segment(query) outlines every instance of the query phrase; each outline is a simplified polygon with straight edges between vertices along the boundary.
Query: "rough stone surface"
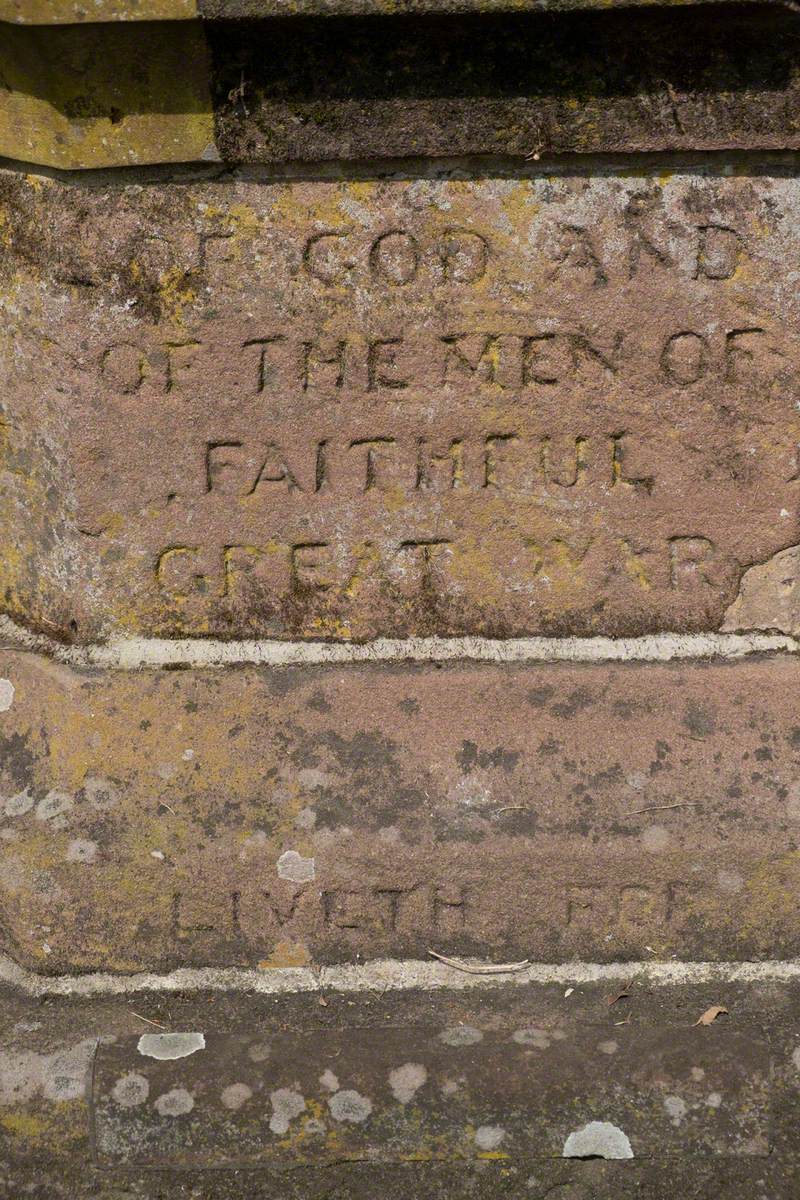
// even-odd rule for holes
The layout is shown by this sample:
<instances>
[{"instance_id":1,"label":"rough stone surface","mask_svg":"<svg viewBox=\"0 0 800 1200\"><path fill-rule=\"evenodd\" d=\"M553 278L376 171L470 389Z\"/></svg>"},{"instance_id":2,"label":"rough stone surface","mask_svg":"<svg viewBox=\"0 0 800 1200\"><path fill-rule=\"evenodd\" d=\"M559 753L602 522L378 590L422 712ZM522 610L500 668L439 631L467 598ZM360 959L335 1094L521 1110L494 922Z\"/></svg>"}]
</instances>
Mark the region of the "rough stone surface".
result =
<instances>
[{"instance_id":1,"label":"rough stone surface","mask_svg":"<svg viewBox=\"0 0 800 1200\"><path fill-rule=\"evenodd\" d=\"M800 144L799 88L800 21L783 7L687 6L613 8L600 12L483 14L457 16L209 23L206 28L211 57L217 147L226 161L344 160L437 155L551 156L555 154L746 148L796 149Z\"/></svg>"},{"instance_id":2,"label":"rough stone surface","mask_svg":"<svg viewBox=\"0 0 800 1200\"><path fill-rule=\"evenodd\" d=\"M487 156L511 156L515 161L561 154L683 150L796 150L800 145L800 21L784 4L623 6L603 0L602 11L504 12L530 6L522 0L324 0L276 0L250 5L211 6L208 15L257 15L261 20L133 20L134 7L106 0L98 6L43 0L28 7L30 21L74 19L75 24L5 24L0 42L0 154L31 163L65 169L189 162L362 164L440 156L468 156L486 167ZM190 0L142 1L141 16L191 17ZM16 0L0 1L0 18L19 18Z\"/></svg>"},{"instance_id":3,"label":"rough stone surface","mask_svg":"<svg viewBox=\"0 0 800 1200\"><path fill-rule=\"evenodd\" d=\"M18 622L66 640L90 642L121 635L366 639L380 635L632 634L719 629L747 571L800 542L797 393L800 304L784 265L800 255L798 182L782 175L544 176L525 180L136 184L77 190L56 181L5 173L0 180L5 245L0 370L2 381L3 609Z\"/></svg>"},{"instance_id":4,"label":"rough stone surface","mask_svg":"<svg viewBox=\"0 0 800 1200\"><path fill-rule=\"evenodd\" d=\"M776 630L792 635L800 631L800 547L793 546L769 559L766 563L754 566L743 575L738 596L726 615L723 630L734 631L743 629Z\"/></svg>"},{"instance_id":5,"label":"rough stone surface","mask_svg":"<svg viewBox=\"0 0 800 1200\"><path fill-rule=\"evenodd\" d=\"M529 9L538 12L556 12L579 9L635 8L639 3L661 7L684 6L695 3L724 3L730 8L730 0L291 0L291 15L331 15L350 14L354 15L375 14L396 16L411 13L457 13L475 11L490 13L506 10L517 12ZM237 19L285 15L288 7L283 0L198 0L199 14L208 19ZM759 0L763 4L778 4L793 9L792 0Z\"/></svg>"},{"instance_id":6,"label":"rough stone surface","mask_svg":"<svg viewBox=\"0 0 800 1200\"><path fill-rule=\"evenodd\" d=\"M671 958L716 959L796 957L800 949L797 903L800 736L795 704L800 665L793 657L702 665L368 667L123 673L75 672L31 655L4 653L0 671L15 686L13 703L0 717L2 764L0 896L6 953L38 971L128 971L189 965L277 967L397 956L426 959L429 951L496 962ZM285 870L287 857L303 871Z\"/></svg>"},{"instance_id":7,"label":"rough stone surface","mask_svg":"<svg viewBox=\"0 0 800 1200\"><path fill-rule=\"evenodd\" d=\"M538 11L601 8L653 2L668 6L676 0L390 0L318 0L294 0L288 5L285 0L0 0L0 20L24 24L63 24L120 21L131 22L177 20L201 17L208 19L234 19L307 14L371 14L396 15L407 12L446 12L519 10L529 7ZM763 4L784 4L791 9L791 0L759 0ZM678 0L681 4L699 2L701 0ZM728 0L702 0L707 3Z\"/></svg>"},{"instance_id":8,"label":"rough stone surface","mask_svg":"<svg viewBox=\"0 0 800 1200\"><path fill-rule=\"evenodd\" d=\"M42 1008L10 993L0 996L4 1067L0 1097L0 1196L54 1200L184 1197L227 1200L242 1196L243 1180L250 1198L368 1197L386 1189L431 1200L440 1197L594 1200L670 1200L676 1193L697 1200L794 1200L798 1183L796 1144L798 992L794 986L643 988L632 982L629 996L609 1007L606 985L585 985L566 997L559 986L467 997L453 993L346 996L265 998L169 995L89 1002L61 1001ZM594 1121L616 1126L629 1137L634 1157L624 1162L562 1159L567 1137ZM176 1063L155 1063L136 1053L136 1042L150 1021L172 1031L204 1029L209 1048ZM391 1092L391 1073L411 1061L428 1064L429 1076L409 1104L400 1102ZM336 1121L330 1099L353 1091L373 1105L363 1122ZM730 1013L706 1029L693 1023L713 1003L724 1003ZM268 1128L276 1107L287 1115L287 1131L276 1134ZM478 1040L455 1045L448 1032L469 1027ZM492 1150L480 1150L491 1132L505 1135ZM246 1174L236 1170L233 1154L249 1165ZM534 1030L537 1040L520 1041L518 1034Z\"/></svg>"}]
</instances>

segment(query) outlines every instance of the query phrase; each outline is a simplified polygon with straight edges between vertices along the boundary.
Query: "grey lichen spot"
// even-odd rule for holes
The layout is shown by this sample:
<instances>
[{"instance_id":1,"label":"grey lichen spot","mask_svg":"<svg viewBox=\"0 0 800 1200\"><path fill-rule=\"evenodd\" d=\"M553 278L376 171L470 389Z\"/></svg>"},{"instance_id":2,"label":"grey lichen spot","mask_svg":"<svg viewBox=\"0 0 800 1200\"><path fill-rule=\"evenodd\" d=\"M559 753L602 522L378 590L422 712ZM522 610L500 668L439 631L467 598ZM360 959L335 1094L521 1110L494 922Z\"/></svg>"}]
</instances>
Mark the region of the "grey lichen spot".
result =
<instances>
[{"instance_id":1,"label":"grey lichen spot","mask_svg":"<svg viewBox=\"0 0 800 1200\"><path fill-rule=\"evenodd\" d=\"M252 1089L244 1083L239 1082L230 1085L223 1090L221 1094L221 1101L224 1106L232 1111L236 1111L242 1107L252 1096Z\"/></svg>"},{"instance_id":2,"label":"grey lichen spot","mask_svg":"<svg viewBox=\"0 0 800 1200\"><path fill-rule=\"evenodd\" d=\"M155 1107L161 1116L176 1117L188 1114L194 1107L194 1098L188 1090L182 1087L177 1087L159 1096L155 1102Z\"/></svg>"},{"instance_id":3,"label":"grey lichen spot","mask_svg":"<svg viewBox=\"0 0 800 1200\"><path fill-rule=\"evenodd\" d=\"M641 835L641 841L645 850L655 853L659 853L667 850L670 846L672 839L670 832L663 825L653 824L644 829Z\"/></svg>"},{"instance_id":4,"label":"grey lichen spot","mask_svg":"<svg viewBox=\"0 0 800 1200\"><path fill-rule=\"evenodd\" d=\"M673 1125L678 1127L688 1111L686 1103L680 1096L670 1095L664 1098L663 1103Z\"/></svg>"},{"instance_id":5,"label":"grey lichen spot","mask_svg":"<svg viewBox=\"0 0 800 1200\"><path fill-rule=\"evenodd\" d=\"M564 1158L601 1158L611 1160L634 1158L634 1156L628 1136L618 1127L606 1121L592 1121L570 1133L565 1142L562 1154Z\"/></svg>"},{"instance_id":6,"label":"grey lichen spot","mask_svg":"<svg viewBox=\"0 0 800 1200\"><path fill-rule=\"evenodd\" d=\"M315 859L302 857L297 851L289 850L281 855L277 862L277 872L279 877L296 883L309 882L315 880Z\"/></svg>"},{"instance_id":7,"label":"grey lichen spot","mask_svg":"<svg viewBox=\"0 0 800 1200\"><path fill-rule=\"evenodd\" d=\"M351 1089L344 1089L329 1098L328 1103L331 1113L335 1120L342 1122L360 1123L366 1120L370 1115L373 1107L370 1099Z\"/></svg>"},{"instance_id":8,"label":"grey lichen spot","mask_svg":"<svg viewBox=\"0 0 800 1200\"><path fill-rule=\"evenodd\" d=\"M389 1072L389 1084L394 1097L402 1104L408 1104L415 1096L417 1091L426 1083L428 1076L427 1070L424 1065L417 1063L407 1063Z\"/></svg>"},{"instance_id":9,"label":"grey lichen spot","mask_svg":"<svg viewBox=\"0 0 800 1200\"><path fill-rule=\"evenodd\" d=\"M800 1070L800 1045L793 1051L792 1058L792 1062L796 1069Z\"/></svg>"},{"instance_id":10,"label":"grey lichen spot","mask_svg":"<svg viewBox=\"0 0 800 1200\"><path fill-rule=\"evenodd\" d=\"M327 1091L335 1092L339 1090L339 1081L337 1076L328 1068L327 1068L320 1077L320 1083Z\"/></svg>"},{"instance_id":11,"label":"grey lichen spot","mask_svg":"<svg viewBox=\"0 0 800 1200\"><path fill-rule=\"evenodd\" d=\"M4 678L0 678L0 712L4 712L9 710L13 703L15 692L14 687L10 680Z\"/></svg>"},{"instance_id":12,"label":"grey lichen spot","mask_svg":"<svg viewBox=\"0 0 800 1200\"><path fill-rule=\"evenodd\" d=\"M83 785L84 798L95 807L102 810L107 810L117 803L120 797L118 790L112 782L105 777L95 776L86 776Z\"/></svg>"},{"instance_id":13,"label":"grey lichen spot","mask_svg":"<svg viewBox=\"0 0 800 1200\"><path fill-rule=\"evenodd\" d=\"M95 861L98 847L96 843L90 840L82 839L74 839L69 843L66 853L66 861L73 863L80 863L89 864Z\"/></svg>"},{"instance_id":14,"label":"grey lichen spot","mask_svg":"<svg viewBox=\"0 0 800 1200\"><path fill-rule=\"evenodd\" d=\"M35 802L33 797L29 793L28 787L22 791L4 801L4 812L6 816L11 817L21 816L27 813L32 809Z\"/></svg>"},{"instance_id":15,"label":"grey lichen spot","mask_svg":"<svg viewBox=\"0 0 800 1200\"><path fill-rule=\"evenodd\" d=\"M205 1038L202 1033L188 1032L184 1033L177 1032L173 1033L151 1034L142 1035L139 1039L138 1044L139 1053L145 1056L160 1060L173 1060L187 1057L196 1052L205 1048Z\"/></svg>"},{"instance_id":16,"label":"grey lichen spot","mask_svg":"<svg viewBox=\"0 0 800 1200\"><path fill-rule=\"evenodd\" d=\"M309 1135L322 1135L327 1132L327 1128L324 1122L316 1118L311 1118L306 1120L303 1126L303 1133Z\"/></svg>"},{"instance_id":17,"label":"grey lichen spot","mask_svg":"<svg viewBox=\"0 0 800 1200\"><path fill-rule=\"evenodd\" d=\"M59 1051L42 1059L42 1093L45 1099L56 1101L70 1101L84 1098L89 1081L92 1058L98 1045L95 1039L89 1038L82 1041L73 1047Z\"/></svg>"},{"instance_id":18,"label":"grey lichen spot","mask_svg":"<svg viewBox=\"0 0 800 1200\"><path fill-rule=\"evenodd\" d=\"M149 1095L149 1081L143 1076L135 1072L129 1072L118 1079L112 1089L111 1094L115 1102L123 1108L133 1108L145 1102Z\"/></svg>"},{"instance_id":19,"label":"grey lichen spot","mask_svg":"<svg viewBox=\"0 0 800 1200\"><path fill-rule=\"evenodd\" d=\"M476 1044L482 1040L483 1036L481 1031L469 1025L461 1025L446 1029L439 1035L439 1039L445 1044L454 1047L463 1047Z\"/></svg>"},{"instance_id":20,"label":"grey lichen spot","mask_svg":"<svg viewBox=\"0 0 800 1200\"><path fill-rule=\"evenodd\" d=\"M65 792L54 789L48 792L46 796L39 802L36 808L36 819L44 821L49 821L64 814L73 808L73 799L71 795Z\"/></svg>"},{"instance_id":21,"label":"grey lichen spot","mask_svg":"<svg viewBox=\"0 0 800 1200\"><path fill-rule=\"evenodd\" d=\"M289 1131L290 1122L301 1114L306 1109L305 1098L296 1089L281 1088L271 1093L270 1097L273 1113L269 1125L270 1131L281 1136Z\"/></svg>"},{"instance_id":22,"label":"grey lichen spot","mask_svg":"<svg viewBox=\"0 0 800 1200\"><path fill-rule=\"evenodd\" d=\"M516 1043L521 1045L532 1046L538 1049L547 1049L550 1045L550 1038L546 1030L534 1027L517 1030L512 1034L512 1040Z\"/></svg>"},{"instance_id":23,"label":"grey lichen spot","mask_svg":"<svg viewBox=\"0 0 800 1200\"><path fill-rule=\"evenodd\" d=\"M78 1100L85 1096L91 1071L91 1061L97 1045L96 1039L85 1039L71 1047L60 1049L51 1054L40 1054L35 1051L0 1052L0 1106L25 1104L40 1095L51 1101L58 1102Z\"/></svg>"},{"instance_id":24,"label":"grey lichen spot","mask_svg":"<svg viewBox=\"0 0 800 1200\"><path fill-rule=\"evenodd\" d=\"M598 1045L598 1051L607 1055L612 1055L618 1052L619 1047L617 1042L612 1039L599 1042Z\"/></svg>"},{"instance_id":25,"label":"grey lichen spot","mask_svg":"<svg viewBox=\"0 0 800 1200\"><path fill-rule=\"evenodd\" d=\"M800 546L793 546L776 554L765 563L754 566L744 572L737 597L727 610L722 628L723 633L756 630L770 630L796 636L800 631Z\"/></svg>"},{"instance_id":26,"label":"grey lichen spot","mask_svg":"<svg viewBox=\"0 0 800 1200\"><path fill-rule=\"evenodd\" d=\"M705 1104L712 1109L717 1109L721 1107L723 1098L720 1092L711 1092L706 1098Z\"/></svg>"},{"instance_id":27,"label":"grey lichen spot","mask_svg":"<svg viewBox=\"0 0 800 1200\"><path fill-rule=\"evenodd\" d=\"M248 1056L252 1062L259 1063L264 1062L270 1055L271 1049L268 1043L262 1042L255 1042L248 1048Z\"/></svg>"},{"instance_id":28,"label":"grey lichen spot","mask_svg":"<svg viewBox=\"0 0 800 1200\"><path fill-rule=\"evenodd\" d=\"M497 1149L503 1141L506 1135L505 1130L498 1126L486 1125L482 1125L476 1131L474 1137L475 1142L479 1149L483 1151L492 1151Z\"/></svg>"}]
</instances>

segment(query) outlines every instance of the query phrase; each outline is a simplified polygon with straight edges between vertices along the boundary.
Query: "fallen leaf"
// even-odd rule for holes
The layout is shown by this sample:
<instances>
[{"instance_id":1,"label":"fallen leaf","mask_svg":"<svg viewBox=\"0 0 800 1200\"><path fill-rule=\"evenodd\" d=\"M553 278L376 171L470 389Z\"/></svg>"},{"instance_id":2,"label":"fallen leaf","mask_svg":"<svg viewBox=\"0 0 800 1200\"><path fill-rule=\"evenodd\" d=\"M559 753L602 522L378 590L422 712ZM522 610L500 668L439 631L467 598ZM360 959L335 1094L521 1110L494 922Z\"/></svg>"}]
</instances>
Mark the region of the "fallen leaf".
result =
<instances>
[{"instance_id":1,"label":"fallen leaf","mask_svg":"<svg viewBox=\"0 0 800 1200\"><path fill-rule=\"evenodd\" d=\"M466 963L460 960L447 957L430 949L428 953L438 960L455 969L469 973L483 975L492 975L519 971L524 969L530 965L528 960L516 963L475 965Z\"/></svg>"},{"instance_id":2,"label":"fallen leaf","mask_svg":"<svg viewBox=\"0 0 800 1200\"><path fill-rule=\"evenodd\" d=\"M607 1005L611 1007L620 1000L629 996L633 981L631 980L626 983L617 993L611 994L605 997Z\"/></svg>"},{"instance_id":3,"label":"fallen leaf","mask_svg":"<svg viewBox=\"0 0 800 1200\"><path fill-rule=\"evenodd\" d=\"M712 1005L703 1013L695 1023L695 1025L700 1025L707 1026L713 1023L720 1014L728 1014L729 1010L725 1007L720 1005Z\"/></svg>"}]
</instances>

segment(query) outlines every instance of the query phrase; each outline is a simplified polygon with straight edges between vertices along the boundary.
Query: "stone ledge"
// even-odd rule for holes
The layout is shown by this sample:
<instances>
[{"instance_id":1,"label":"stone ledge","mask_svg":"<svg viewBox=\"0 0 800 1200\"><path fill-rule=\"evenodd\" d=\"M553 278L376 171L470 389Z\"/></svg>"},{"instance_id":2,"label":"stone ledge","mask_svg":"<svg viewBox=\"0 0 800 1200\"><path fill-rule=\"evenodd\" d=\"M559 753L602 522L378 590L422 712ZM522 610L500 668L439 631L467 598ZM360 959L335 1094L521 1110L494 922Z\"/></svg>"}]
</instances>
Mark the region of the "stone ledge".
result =
<instances>
[{"instance_id":1,"label":"stone ledge","mask_svg":"<svg viewBox=\"0 0 800 1200\"><path fill-rule=\"evenodd\" d=\"M0 21L28 25L69 24L187 20L200 18L211 20L316 15L401 15L409 13L445 13L521 11L562 11L578 9L606 9L610 7L665 6L684 6L702 3L730 3L730 0L0 0ZM760 5L775 4L793 8L793 0L756 0Z\"/></svg>"},{"instance_id":2,"label":"stone ledge","mask_svg":"<svg viewBox=\"0 0 800 1200\"><path fill-rule=\"evenodd\" d=\"M795 12L778 3L735 7L647 4L628 9L604 3L601 8L567 10L559 15L492 6L490 12L414 13L390 22L370 15L322 18L307 9L303 19L132 21L59 25L5 24L0 42L0 64L5 86L0 98L0 154L13 160L66 170L193 162L272 163L429 157L443 154L550 158L569 153L731 149L798 149L798 26Z\"/></svg>"},{"instance_id":3,"label":"stone ledge","mask_svg":"<svg viewBox=\"0 0 800 1200\"><path fill-rule=\"evenodd\" d=\"M583 984L566 996L564 986L537 986L476 996L452 993L389 995L283 997L178 996L49 1003L44 1026L41 1007L9 992L0 993L0 1019L7 1032L0 1053L0 1135L5 1137L0 1196L13 1196L37 1174L35 1197L116 1199L123 1193L148 1200L164 1193L226 1200L241 1193L242 1178L255 1200L330 1196L332 1188L350 1197L371 1196L377 1186L428 1200L459 1195L481 1200L502 1193L513 1200L557 1194L576 1200L627 1200L634 1196L665 1200L679 1194L728 1200L741 1196L788 1200L798 1193L796 1107L798 1098L797 985L679 986L652 991L633 979L625 996L609 1006L609 984ZM564 1159L569 1139L594 1121L603 1128L584 1151L602 1155L630 1147L631 1159ZM234 1148L263 1155L243 1176L226 1156ZM713 1005L728 1009L709 1027L694 1024ZM196 1035L182 1047L160 1039L171 1032ZM290 1145L306 1163L280 1162ZM133 1149L148 1161L130 1162Z\"/></svg>"}]
</instances>

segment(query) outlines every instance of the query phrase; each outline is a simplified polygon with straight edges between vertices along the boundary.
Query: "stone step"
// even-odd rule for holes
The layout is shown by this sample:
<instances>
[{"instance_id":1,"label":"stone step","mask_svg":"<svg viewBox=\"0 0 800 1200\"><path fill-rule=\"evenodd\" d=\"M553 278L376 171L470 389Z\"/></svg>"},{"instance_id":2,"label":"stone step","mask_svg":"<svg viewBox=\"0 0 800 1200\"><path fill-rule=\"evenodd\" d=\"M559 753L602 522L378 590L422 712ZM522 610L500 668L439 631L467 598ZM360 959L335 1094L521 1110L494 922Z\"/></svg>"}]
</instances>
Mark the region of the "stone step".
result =
<instances>
[{"instance_id":1,"label":"stone step","mask_svg":"<svg viewBox=\"0 0 800 1200\"><path fill-rule=\"evenodd\" d=\"M6 1195L113 1198L170 1196L251 1197L369 1195L378 1186L424 1197L463 1195L606 1200L611 1197L759 1197L790 1200L798 1186L795 1122L800 1072L797 1032L797 985L777 982L656 985L634 978L625 989L606 980L591 984L487 987L470 994L449 990L354 994L335 991L282 997L144 993L33 1003L11 989L0 996L4 1041L0 1079L0 1134ZM708 1027L696 1023L711 1008L724 1009Z\"/></svg>"}]
</instances>

